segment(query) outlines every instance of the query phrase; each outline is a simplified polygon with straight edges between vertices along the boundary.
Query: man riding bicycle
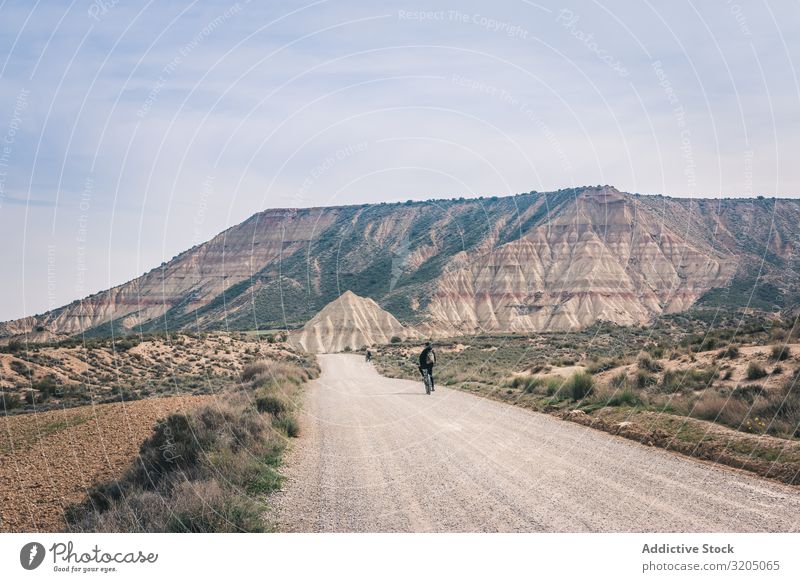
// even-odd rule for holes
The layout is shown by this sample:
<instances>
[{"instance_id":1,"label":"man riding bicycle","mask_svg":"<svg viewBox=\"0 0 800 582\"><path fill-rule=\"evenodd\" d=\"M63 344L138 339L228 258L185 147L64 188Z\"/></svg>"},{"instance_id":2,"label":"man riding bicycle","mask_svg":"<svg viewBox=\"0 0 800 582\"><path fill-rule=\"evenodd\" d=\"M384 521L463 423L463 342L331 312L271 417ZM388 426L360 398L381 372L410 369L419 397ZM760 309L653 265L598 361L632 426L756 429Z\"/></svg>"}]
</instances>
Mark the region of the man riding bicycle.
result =
<instances>
[{"instance_id":1,"label":"man riding bicycle","mask_svg":"<svg viewBox=\"0 0 800 582\"><path fill-rule=\"evenodd\" d=\"M433 350L432 344L429 340L425 345L425 347L419 357L419 367L420 371L423 375L427 374L430 381L431 391L435 391L434 386L433 368L436 362L436 356Z\"/></svg>"}]
</instances>

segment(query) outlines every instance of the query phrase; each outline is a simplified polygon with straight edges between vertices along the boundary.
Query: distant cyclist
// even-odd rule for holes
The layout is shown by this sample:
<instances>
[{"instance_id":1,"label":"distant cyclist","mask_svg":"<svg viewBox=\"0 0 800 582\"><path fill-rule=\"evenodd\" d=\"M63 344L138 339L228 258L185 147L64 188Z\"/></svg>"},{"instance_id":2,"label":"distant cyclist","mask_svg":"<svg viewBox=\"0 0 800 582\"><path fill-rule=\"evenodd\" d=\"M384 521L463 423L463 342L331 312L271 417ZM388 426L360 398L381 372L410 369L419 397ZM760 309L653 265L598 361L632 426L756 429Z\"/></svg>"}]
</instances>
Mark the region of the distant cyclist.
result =
<instances>
[{"instance_id":1,"label":"distant cyclist","mask_svg":"<svg viewBox=\"0 0 800 582\"><path fill-rule=\"evenodd\" d=\"M431 391L434 391L434 384L433 369L436 362L436 356L431 341L426 342L425 347L420 354L419 359L419 364L420 372L424 374L427 373L429 377L431 386Z\"/></svg>"},{"instance_id":2,"label":"distant cyclist","mask_svg":"<svg viewBox=\"0 0 800 582\"><path fill-rule=\"evenodd\" d=\"M372 358L372 354L370 350L368 350L370 349L366 350L366 357L365 355L366 362L370 362Z\"/></svg>"}]
</instances>

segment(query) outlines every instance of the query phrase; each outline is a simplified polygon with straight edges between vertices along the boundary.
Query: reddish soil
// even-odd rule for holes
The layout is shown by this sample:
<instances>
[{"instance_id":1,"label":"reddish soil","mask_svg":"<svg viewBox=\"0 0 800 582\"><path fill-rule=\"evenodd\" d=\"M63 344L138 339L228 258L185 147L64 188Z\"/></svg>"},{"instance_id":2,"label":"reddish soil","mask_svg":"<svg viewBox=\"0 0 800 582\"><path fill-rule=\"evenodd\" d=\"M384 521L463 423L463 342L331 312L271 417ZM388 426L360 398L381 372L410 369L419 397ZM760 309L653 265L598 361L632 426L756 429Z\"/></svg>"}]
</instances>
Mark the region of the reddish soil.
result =
<instances>
[{"instance_id":1,"label":"reddish soil","mask_svg":"<svg viewBox=\"0 0 800 582\"><path fill-rule=\"evenodd\" d=\"M120 477L136 458L140 445L152 432L156 420L173 412L186 410L212 398L208 396L178 396L82 407L5 417L0 417L0 428L3 434L0 438L0 532L48 532L64 530L65 526L63 514L66 507L83 499L88 488L95 484Z\"/></svg>"}]
</instances>

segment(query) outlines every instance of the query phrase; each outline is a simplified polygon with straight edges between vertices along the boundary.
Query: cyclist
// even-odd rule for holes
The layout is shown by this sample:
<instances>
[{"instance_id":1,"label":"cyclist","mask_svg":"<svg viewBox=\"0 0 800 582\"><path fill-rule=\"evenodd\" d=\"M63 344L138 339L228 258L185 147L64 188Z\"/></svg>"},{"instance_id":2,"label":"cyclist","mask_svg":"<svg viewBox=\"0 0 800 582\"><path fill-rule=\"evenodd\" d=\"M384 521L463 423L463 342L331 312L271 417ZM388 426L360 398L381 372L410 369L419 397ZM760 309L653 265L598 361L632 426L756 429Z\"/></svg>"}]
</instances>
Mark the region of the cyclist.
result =
<instances>
[{"instance_id":1,"label":"cyclist","mask_svg":"<svg viewBox=\"0 0 800 582\"><path fill-rule=\"evenodd\" d=\"M419 359L419 366L420 372L424 375L426 372L429 376L431 385L431 391L434 391L434 385L433 368L436 362L436 357L431 341L426 342L425 347L420 354Z\"/></svg>"}]
</instances>

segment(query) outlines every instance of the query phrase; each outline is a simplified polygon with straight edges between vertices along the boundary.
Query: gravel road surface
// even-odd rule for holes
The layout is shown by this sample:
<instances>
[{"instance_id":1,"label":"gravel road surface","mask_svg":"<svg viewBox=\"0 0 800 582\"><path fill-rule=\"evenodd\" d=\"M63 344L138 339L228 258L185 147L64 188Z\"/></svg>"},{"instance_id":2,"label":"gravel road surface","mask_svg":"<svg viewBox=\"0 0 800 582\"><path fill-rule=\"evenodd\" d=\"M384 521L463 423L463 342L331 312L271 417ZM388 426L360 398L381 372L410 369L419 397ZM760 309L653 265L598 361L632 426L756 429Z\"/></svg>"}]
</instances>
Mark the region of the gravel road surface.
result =
<instances>
[{"instance_id":1,"label":"gravel road surface","mask_svg":"<svg viewBox=\"0 0 800 582\"><path fill-rule=\"evenodd\" d=\"M285 489L273 497L277 521L282 530L310 532L478 532L739 531L800 531L800 490L650 447L558 419L442 387L426 397L422 383L384 378L356 355L322 355L322 376L309 385L301 418L302 437L295 441L287 460Z\"/></svg>"}]
</instances>

